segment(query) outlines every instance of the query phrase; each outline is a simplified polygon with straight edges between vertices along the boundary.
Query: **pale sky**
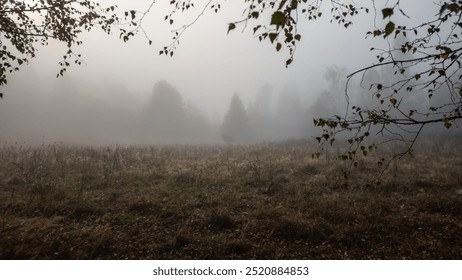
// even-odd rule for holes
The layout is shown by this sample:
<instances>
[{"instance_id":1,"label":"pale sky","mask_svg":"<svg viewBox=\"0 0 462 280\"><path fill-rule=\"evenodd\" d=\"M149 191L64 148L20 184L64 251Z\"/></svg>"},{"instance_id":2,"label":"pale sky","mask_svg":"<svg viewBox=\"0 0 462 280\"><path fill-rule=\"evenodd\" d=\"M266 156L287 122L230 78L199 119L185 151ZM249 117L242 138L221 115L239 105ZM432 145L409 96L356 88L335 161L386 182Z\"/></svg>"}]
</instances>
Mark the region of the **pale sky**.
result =
<instances>
[{"instance_id":1,"label":"pale sky","mask_svg":"<svg viewBox=\"0 0 462 280\"><path fill-rule=\"evenodd\" d=\"M242 8L234 1L227 1L222 6L222 10L217 14L209 12L185 32L173 57L159 56L158 51L171 42L170 25L163 21L166 6L155 4L154 8L146 17L143 25L153 42L150 47L142 34L126 43L119 40L117 35L107 36L96 30L83 36L84 45L76 50L83 54L86 65L71 67L66 75L72 78L105 82L114 82L127 88L134 94L143 96L150 93L155 82L164 79L174 85L187 98L202 98L209 112L214 108L225 108L232 94L237 93L245 98L252 96L264 83L270 83L278 90L288 83L294 83L302 91L315 88L322 88L325 68L335 64L353 70L366 64L365 57L374 57L368 54L369 46L361 42L367 29L357 24L346 30L336 24L329 24L327 15L321 20L301 25L302 40L298 46L294 62L289 68L285 68L285 61L288 57L287 51L276 52L273 45L266 41L260 42L252 36L251 25L243 32L239 27L227 36L227 23L241 18ZM55 74L59 69L58 63L62 52L56 44L52 43L41 51L31 65L48 84L54 83ZM143 10L150 5L151 0L137 0L124 5L119 5L120 9L130 9ZM178 23L175 28L191 21L192 16L178 14ZM198 7L190 13L196 13L203 9ZM196 1L203 3L207 1Z\"/></svg>"}]
</instances>

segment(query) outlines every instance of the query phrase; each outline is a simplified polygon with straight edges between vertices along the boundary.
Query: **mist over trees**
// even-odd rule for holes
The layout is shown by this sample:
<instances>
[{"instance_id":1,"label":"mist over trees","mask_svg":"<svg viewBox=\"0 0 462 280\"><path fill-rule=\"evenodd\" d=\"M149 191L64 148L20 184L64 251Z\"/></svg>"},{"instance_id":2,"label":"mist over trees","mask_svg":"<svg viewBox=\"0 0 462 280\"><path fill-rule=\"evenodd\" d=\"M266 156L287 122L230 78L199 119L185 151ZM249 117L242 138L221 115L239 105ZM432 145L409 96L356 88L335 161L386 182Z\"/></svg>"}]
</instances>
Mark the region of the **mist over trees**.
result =
<instances>
[{"instance_id":1,"label":"mist over trees","mask_svg":"<svg viewBox=\"0 0 462 280\"><path fill-rule=\"evenodd\" d=\"M325 70L325 86L315 85L299 89L289 83L277 90L269 83L264 84L255 92L244 92L245 96L251 97L244 102L238 94L233 95L226 110L218 113L218 117L212 122L199 98L189 98L185 100L183 96L187 96L187 89L180 91L172 84L164 80L154 83L151 93L145 93L145 98L134 96L131 89L109 82L97 82L90 84L67 77L58 79L56 85L41 84L39 76L33 70L29 70L27 81L21 76L14 77L6 88L16 94L5 96L0 105L0 142L36 144L58 142L95 145L104 144L209 144L213 143L244 144L285 141L292 139L315 139L319 134L319 129L313 125L313 119L326 116L344 116L346 107L345 90L345 74L348 70L334 65ZM350 90L349 101L364 109L374 106L374 97L369 95L368 88L377 81L393 79L394 75L387 69L375 69L369 72L360 80L350 81ZM417 92L407 95L409 108L419 108L425 110L448 101L438 95L432 98L422 97ZM450 133L444 127L436 126L426 132ZM303 99L303 95L316 97L310 99Z\"/></svg>"},{"instance_id":2,"label":"mist over trees","mask_svg":"<svg viewBox=\"0 0 462 280\"><path fill-rule=\"evenodd\" d=\"M291 135L291 139L296 139L306 138L310 135L307 134L309 127L313 124L311 119L308 114L309 109L307 105L302 102L299 90L292 86L286 85L279 94L275 115L278 117L275 121L279 127L278 131L275 136L277 141L281 141L287 139L282 135Z\"/></svg>"},{"instance_id":3,"label":"mist over trees","mask_svg":"<svg viewBox=\"0 0 462 280\"><path fill-rule=\"evenodd\" d=\"M41 83L39 76L32 69L26 77L18 76L11 80L7 88L15 94L5 96L0 104L0 141L36 144L58 142L64 142L72 144L118 144L133 143L134 124L138 121L133 117L137 106L135 98L130 98L131 102L124 103L129 97L128 91L121 86L108 84L96 86L92 85L86 85L66 77L60 78L54 86Z\"/></svg>"},{"instance_id":4,"label":"mist over trees","mask_svg":"<svg viewBox=\"0 0 462 280\"><path fill-rule=\"evenodd\" d=\"M246 110L238 94L234 94L231 100L230 105L228 111L224 117L223 123L221 129L221 134L222 138L225 142L230 144L239 143L247 143L251 142L252 138L252 132Z\"/></svg>"},{"instance_id":5,"label":"mist over trees","mask_svg":"<svg viewBox=\"0 0 462 280\"><path fill-rule=\"evenodd\" d=\"M179 91L163 79L154 85L153 91L147 105L144 109L142 117L142 122L139 133L143 142L148 143L168 144L171 143L180 144L191 143L209 143L212 138L211 126L208 119L192 101L185 104Z\"/></svg>"},{"instance_id":6,"label":"mist over trees","mask_svg":"<svg viewBox=\"0 0 462 280\"><path fill-rule=\"evenodd\" d=\"M157 143L173 141L176 139L183 139L185 133L186 123L185 109L180 93L165 81L160 81L155 84L152 95L145 109L143 123L142 131L146 133L146 140Z\"/></svg>"},{"instance_id":7,"label":"mist over trees","mask_svg":"<svg viewBox=\"0 0 462 280\"><path fill-rule=\"evenodd\" d=\"M327 83L327 88L323 90L320 94L318 98L310 109L310 114L312 118L317 117L329 117L335 115L339 115L344 114L345 110L346 102L344 94L346 81L347 70L334 65L329 67L328 67L324 75L324 77Z\"/></svg>"},{"instance_id":8,"label":"mist over trees","mask_svg":"<svg viewBox=\"0 0 462 280\"><path fill-rule=\"evenodd\" d=\"M274 138L275 131L274 116L273 112L274 102L273 100L274 96L274 91L273 87L269 84L264 84L260 89L255 98L254 102L250 103L248 110L248 114L250 126L253 128L253 134L255 139L264 141L270 139Z\"/></svg>"},{"instance_id":9,"label":"mist over trees","mask_svg":"<svg viewBox=\"0 0 462 280\"><path fill-rule=\"evenodd\" d=\"M6 95L0 104L0 142L36 144L59 142L96 145L103 144L188 144L211 143L246 144L261 142L270 142L313 137L314 133L308 133L312 127L312 121L308 113L310 109L309 104L302 103L297 90L287 86L278 92L269 84L264 84L257 93L251 93L255 97L246 105L237 94L232 95L227 111L221 112L217 123L213 123L205 112L200 100L189 99L185 101L182 94L175 86L164 80L155 83L151 93L146 94L146 99L134 96L130 89L113 83L96 82L92 84L66 77L60 78L55 85L41 84L39 77L31 69L27 81L20 75L11 80L7 90L15 91L15 95Z\"/></svg>"},{"instance_id":10,"label":"mist over trees","mask_svg":"<svg viewBox=\"0 0 462 280\"><path fill-rule=\"evenodd\" d=\"M182 94L175 86L164 80L156 82L145 100L134 97L130 90L116 84L108 83L97 83L89 85L81 81L65 77L59 79L55 85L49 86L41 83L38 75L30 71L27 82L21 77L15 77L7 87L16 94L5 96L0 105L0 142L22 142L32 144L63 142L74 144L182 144L215 143L244 144L281 141L292 139L310 139L317 133L312 124L312 113L323 101L325 106L331 105L329 101L324 102L321 96L316 106L311 106L300 98L300 93L295 87L285 86L278 92L268 83L263 85L246 106L238 94L233 94L226 112L220 112L219 123L212 123L209 116L204 112L200 100L189 99L185 101Z\"/></svg>"}]
</instances>

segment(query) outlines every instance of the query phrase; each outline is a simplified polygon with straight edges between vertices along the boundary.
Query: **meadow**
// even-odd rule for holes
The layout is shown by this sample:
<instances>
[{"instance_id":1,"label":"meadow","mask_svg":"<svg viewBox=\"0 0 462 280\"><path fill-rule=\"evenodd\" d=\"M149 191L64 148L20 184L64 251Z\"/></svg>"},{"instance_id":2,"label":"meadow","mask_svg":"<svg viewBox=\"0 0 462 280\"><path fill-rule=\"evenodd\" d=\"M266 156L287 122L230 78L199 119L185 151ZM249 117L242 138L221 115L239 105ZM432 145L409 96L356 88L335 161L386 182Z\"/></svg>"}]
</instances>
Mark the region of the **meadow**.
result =
<instances>
[{"instance_id":1,"label":"meadow","mask_svg":"<svg viewBox=\"0 0 462 280\"><path fill-rule=\"evenodd\" d=\"M289 142L285 143L229 146L223 145L107 146L103 147L73 146L58 143L33 147L17 144L0 146L0 259L462 259L462 164L462 147L457 140L438 143L422 141L416 148L415 155L392 163L382 175L376 160L391 153L391 147L360 158L357 166L344 176L347 163L336 159L338 150L325 150L318 159L312 156L316 149L312 142Z\"/></svg>"}]
</instances>

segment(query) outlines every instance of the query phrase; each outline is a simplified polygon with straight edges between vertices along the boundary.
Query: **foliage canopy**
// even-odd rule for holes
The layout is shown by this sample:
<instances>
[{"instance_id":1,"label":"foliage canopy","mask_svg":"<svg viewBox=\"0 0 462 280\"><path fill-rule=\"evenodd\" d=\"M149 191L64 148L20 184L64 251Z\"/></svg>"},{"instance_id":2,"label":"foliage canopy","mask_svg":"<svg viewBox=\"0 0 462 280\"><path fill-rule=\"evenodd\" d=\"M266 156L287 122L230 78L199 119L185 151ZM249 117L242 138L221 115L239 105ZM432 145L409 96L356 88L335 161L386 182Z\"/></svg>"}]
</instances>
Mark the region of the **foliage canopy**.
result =
<instances>
[{"instance_id":1,"label":"foliage canopy","mask_svg":"<svg viewBox=\"0 0 462 280\"><path fill-rule=\"evenodd\" d=\"M10 0L0 0L0 86L7 84L7 74L20 70L20 66L36 56L40 45L47 46L52 39L66 44L67 50L63 55L59 64L61 68L56 76L62 76L68 67L73 63L80 65L83 61L80 54L73 52L76 46L83 44L80 36L83 32L98 28L111 35L115 28L119 33L120 38L125 42L135 35L138 30L142 30L141 22L145 13L140 13L133 10L125 11L123 15L118 15L116 5L104 7L98 1L82 0L32 0L28 1Z\"/></svg>"}]
</instances>

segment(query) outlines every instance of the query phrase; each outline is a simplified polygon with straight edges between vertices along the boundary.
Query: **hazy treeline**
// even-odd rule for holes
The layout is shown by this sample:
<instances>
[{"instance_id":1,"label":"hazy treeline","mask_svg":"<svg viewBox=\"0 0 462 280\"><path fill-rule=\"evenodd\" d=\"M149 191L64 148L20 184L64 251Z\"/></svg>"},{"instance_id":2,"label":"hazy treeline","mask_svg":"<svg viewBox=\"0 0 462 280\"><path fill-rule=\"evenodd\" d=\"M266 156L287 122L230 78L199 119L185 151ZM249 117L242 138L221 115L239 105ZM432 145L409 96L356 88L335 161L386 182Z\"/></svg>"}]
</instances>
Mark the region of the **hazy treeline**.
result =
<instances>
[{"instance_id":1,"label":"hazy treeline","mask_svg":"<svg viewBox=\"0 0 462 280\"><path fill-rule=\"evenodd\" d=\"M309 137L308 130L313 123L308 114L308 107L302 105L297 92L292 91L282 92L279 98L279 104L275 104L273 89L268 85L263 86L252 104L244 105L239 95L235 94L229 102L229 106L226 112L221 112L221 117L213 122L203 110L200 101L185 101L181 93L171 84L166 81L160 81L155 84L149 97L144 100L140 97L132 96L129 90L115 85L96 86L80 85L65 77L51 89L46 90L37 83L26 83L21 80L11 82L14 88L0 103L0 142L24 142L36 144L47 142L61 141L76 144L105 144L120 143L124 144L219 143L247 143Z\"/></svg>"},{"instance_id":2,"label":"hazy treeline","mask_svg":"<svg viewBox=\"0 0 462 280\"><path fill-rule=\"evenodd\" d=\"M221 117L214 121L203 111L201 100L184 100L182 94L171 84L166 81L160 81L155 84L147 100L131 93L129 89L111 83L80 84L68 77L61 78L52 86L41 84L39 74L30 71L22 76L15 76L6 89L7 94L0 102L0 142L25 142L29 144L49 143L59 141L75 144L119 144L208 143L249 143L263 141L276 141L288 139L309 137L309 129L312 125L312 118L308 115L309 106L300 102L300 93L292 89L286 88L277 96L270 85L264 85L250 104L243 104L240 95L235 94L229 102L228 111L220 113Z\"/></svg>"},{"instance_id":3,"label":"hazy treeline","mask_svg":"<svg viewBox=\"0 0 462 280\"><path fill-rule=\"evenodd\" d=\"M25 142L31 144L49 143L59 141L75 144L158 144L239 143L271 142L292 139L305 139L318 136L319 130L313 126L313 118L328 117L335 115L344 115L347 104L344 96L347 70L334 66L327 69L325 76L327 87L318 93L315 89L305 89L301 91L289 84L278 92L269 84L263 85L257 93L243 93L255 97L245 105L239 93L235 93L229 101L228 109L222 113L218 120L212 121L204 111L200 100L184 101L182 93L167 81L157 81L147 99L140 98L122 86L101 82L90 85L79 84L67 77L60 79L51 87L41 84L38 75L32 71L23 76L16 76L7 88L8 93L0 103L0 142ZM350 103L372 108L377 101L367 92L371 82L394 78L392 73L371 71L359 82L350 84ZM409 96L409 104L423 111L430 106L430 99L417 93Z\"/></svg>"}]
</instances>

